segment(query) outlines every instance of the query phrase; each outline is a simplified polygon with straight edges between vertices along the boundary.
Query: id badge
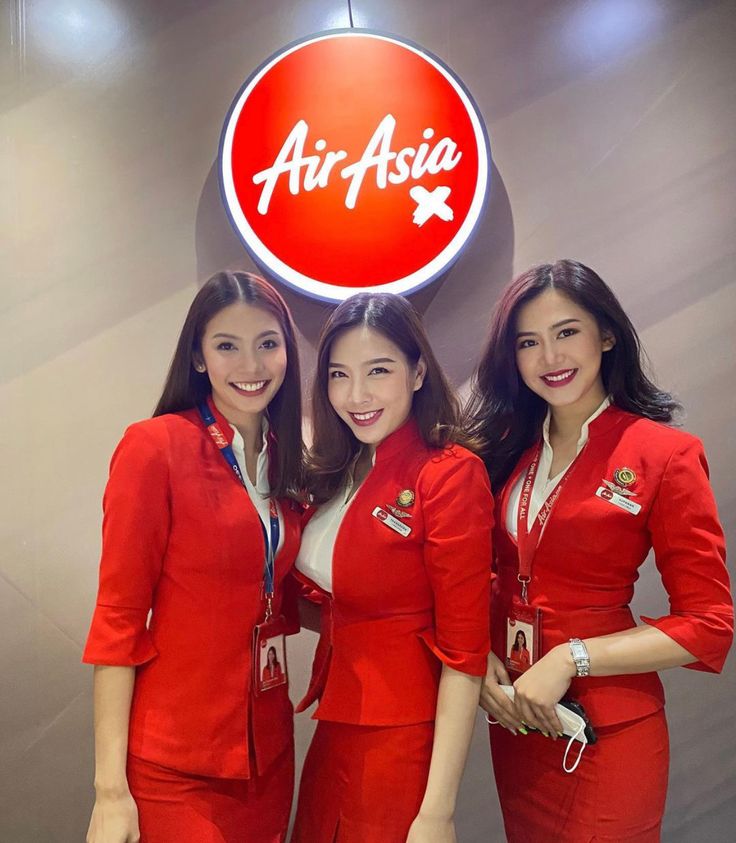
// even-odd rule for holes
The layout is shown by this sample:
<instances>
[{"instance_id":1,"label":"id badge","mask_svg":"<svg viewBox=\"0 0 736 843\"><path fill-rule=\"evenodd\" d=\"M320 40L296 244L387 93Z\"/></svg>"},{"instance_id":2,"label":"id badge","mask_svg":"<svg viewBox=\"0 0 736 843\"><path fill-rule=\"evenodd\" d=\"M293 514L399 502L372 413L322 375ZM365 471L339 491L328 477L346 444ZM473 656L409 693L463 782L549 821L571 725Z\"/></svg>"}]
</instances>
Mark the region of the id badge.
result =
<instances>
[{"instance_id":1,"label":"id badge","mask_svg":"<svg viewBox=\"0 0 736 843\"><path fill-rule=\"evenodd\" d=\"M507 669L521 674L539 659L541 616L541 609L525 604L515 597L507 619L506 654L505 662Z\"/></svg>"},{"instance_id":2,"label":"id badge","mask_svg":"<svg viewBox=\"0 0 736 843\"><path fill-rule=\"evenodd\" d=\"M257 694L287 684L288 679L285 638L285 631L286 623L283 615L257 625L254 630L253 657L253 686Z\"/></svg>"}]
</instances>

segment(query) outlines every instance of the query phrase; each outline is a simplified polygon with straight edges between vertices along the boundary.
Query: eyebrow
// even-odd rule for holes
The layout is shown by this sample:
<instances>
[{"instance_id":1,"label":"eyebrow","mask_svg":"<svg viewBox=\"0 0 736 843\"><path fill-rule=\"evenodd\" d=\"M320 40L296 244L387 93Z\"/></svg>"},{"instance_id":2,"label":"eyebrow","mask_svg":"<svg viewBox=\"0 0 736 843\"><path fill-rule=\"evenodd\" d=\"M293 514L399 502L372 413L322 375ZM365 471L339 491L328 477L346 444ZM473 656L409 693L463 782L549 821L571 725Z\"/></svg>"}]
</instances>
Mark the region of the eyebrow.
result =
<instances>
[{"instance_id":1,"label":"eyebrow","mask_svg":"<svg viewBox=\"0 0 736 843\"><path fill-rule=\"evenodd\" d=\"M582 320L575 318L570 318L554 323L551 327L552 329L556 329L572 323L578 323ZM517 338L524 336L531 336L536 335L536 332L530 331L526 332L521 332L517 333Z\"/></svg>"},{"instance_id":2,"label":"eyebrow","mask_svg":"<svg viewBox=\"0 0 736 843\"><path fill-rule=\"evenodd\" d=\"M397 363L394 359L386 357L384 358L376 358L366 361L362 365L374 365L382 363ZM349 368L343 364L335 362L330 361L327 367L334 368L345 369Z\"/></svg>"},{"instance_id":3,"label":"eyebrow","mask_svg":"<svg viewBox=\"0 0 736 843\"><path fill-rule=\"evenodd\" d=\"M213 339L223 338L230 339L241 340L242 338L240 336L222 332L213 335ZM258 334L255 338L256 340L260 339L264 337L273 335L278 336L278 331L270 329Z\"/></svg>"}]
</instances>

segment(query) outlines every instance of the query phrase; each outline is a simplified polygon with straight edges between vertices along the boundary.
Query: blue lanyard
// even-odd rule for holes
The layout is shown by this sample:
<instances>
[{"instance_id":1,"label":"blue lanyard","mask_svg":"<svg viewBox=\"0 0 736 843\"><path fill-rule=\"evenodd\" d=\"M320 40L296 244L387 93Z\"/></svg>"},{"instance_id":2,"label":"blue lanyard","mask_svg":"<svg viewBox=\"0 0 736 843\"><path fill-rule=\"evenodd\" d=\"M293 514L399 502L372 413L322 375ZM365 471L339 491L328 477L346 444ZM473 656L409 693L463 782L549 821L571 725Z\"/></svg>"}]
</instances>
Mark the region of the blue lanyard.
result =
<instances>
[{"instance_id":1,"label":"blue lanyard","mask_svg":"<svg viewBox=\"0 0 736 843\"><path fill-rule=\"evenodd\" d=\"M264 590L267 603L266 618L270 618L274 589L275 558L280 535L278 512L274 498L269 498L269 528L268 532L259 514L259 521L262 529L266 553L264 563ZM198 407L199 414L214 443L236 476L247 493L246 483L232 448L220 429L207 404L202 402Z\"/></svg>"}]
</instances>

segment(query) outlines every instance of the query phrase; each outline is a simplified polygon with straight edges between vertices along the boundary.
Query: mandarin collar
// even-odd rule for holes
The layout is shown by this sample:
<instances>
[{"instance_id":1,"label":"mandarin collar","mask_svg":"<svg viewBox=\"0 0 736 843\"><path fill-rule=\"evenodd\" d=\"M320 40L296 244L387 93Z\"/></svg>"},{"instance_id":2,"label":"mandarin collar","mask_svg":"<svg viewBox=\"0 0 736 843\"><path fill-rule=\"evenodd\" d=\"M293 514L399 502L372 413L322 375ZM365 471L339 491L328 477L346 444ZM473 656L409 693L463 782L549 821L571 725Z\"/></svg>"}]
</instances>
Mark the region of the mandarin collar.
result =
<instances>
[{"instance_id":1,"label":"mandarin collar","mask_svg":"<svg viewBox=\"0 0 736 843\"><path fill-rule=\"evenodd\" d=\"M611 406L611 397L609 394L601 403L597 408L585 421L582 425L580 435L576 445L578 453L582 447L588 440L590 433L590 426L595 423L598 418L604 414L607 409ZM549 434L549 430L551 418L551 410L548 409L543 425L542 432L542 436L545 446L550 447Z\"/></svg>"},{"instance_id":2,"label":"mandarin collar","mask_svg":"<svg viewBox=\"0 0 736 843\"><path fill-rule=\"evenodd\" d=\"M417 423L413 416L410 416L402 425L383 440L377 447L375 453L375 462L379 463L392 458L403 451L409 449L411 445L422 439Z\"/></svg>"},{"instance_id":3,"label":"mandarin collar","mask_svg":"<svg viewBox=\"0 0 736 843\"><path fill-rule=\"evenodd\" d=\"M594 437L605 433L614 427L626 418L632 418L631 413L618 407L614 404L610 402L609 406L596 417L591 420L589 424L589 437Z\"/></svg>"},{"instance_id":4,"label":"mandarin collar","mask_svg":"<svg viewBox=\"0 0 736 843\"><path fill-rule=\"evenodd\" d=\"M218 426L230 445L232 445L235 437L236 429L217 408L210 392L206 399L206 403L213 415ZM263 443L261 453L266 452L268 449L270 426L265 412L262 418L262 425Z\"/></svg>"},{"instance_id":5,"label":"mandarin collar","mask_svg":"<svg viewBox=\"0 0 736 843\"><path fill-rule=\"evenodd\" d=\"M588 421L588 433L590 439L606 432L618 424L627 416L632 415L610 402L606 407L600 407ZM540 436L522 452L513 470L503 485L501 495L504 514L506 512L506 498L524 470L528 467L530 462L540 446L545 444L545 436Z\"/></svg>"}]
</instances>

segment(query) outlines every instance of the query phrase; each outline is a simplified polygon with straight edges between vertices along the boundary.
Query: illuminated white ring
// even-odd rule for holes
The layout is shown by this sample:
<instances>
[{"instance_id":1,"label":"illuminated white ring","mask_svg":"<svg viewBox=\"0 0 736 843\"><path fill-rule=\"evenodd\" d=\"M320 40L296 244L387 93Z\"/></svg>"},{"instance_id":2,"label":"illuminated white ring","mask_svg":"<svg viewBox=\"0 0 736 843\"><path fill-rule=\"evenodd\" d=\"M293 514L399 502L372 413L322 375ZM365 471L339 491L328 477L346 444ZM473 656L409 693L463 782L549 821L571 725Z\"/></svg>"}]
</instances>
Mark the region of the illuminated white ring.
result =
<instances>
[{"instance_id":1,"label":"illuminated white ring","mask_svg":"<svg viewBox=\"0 0 736 843\"><path fill-rule=\"evenodd\" d=\"M269 273L296 290L312 297L332 302L339 302L356 293L377 291L400 294L411 293L430 283L449 268L457 258L474 231L485 206L490 179L490 148L484 125L476 105L461 81L442 61L419 46L401 38L367 29L339 29L316 34L292 43L272 56L254 72L239 91L227 115L220 142L219 167L220 185L225 207L232 224L255 261ZM245 102L264 75L275 65L287 56L308 45L321 41L346 37L369 37L399 45L415 53L434 67L448 80L460 98L470 119L475 136L478 160L478 175L475 191L465 219L453 238L437 256L418 270L402 278L381 285L357 287L344 287L320 281L299 272L276 256L260 239L247 220L239 203L232 175L232 149L234 133Z\"/></svg>"}]
</instances>

